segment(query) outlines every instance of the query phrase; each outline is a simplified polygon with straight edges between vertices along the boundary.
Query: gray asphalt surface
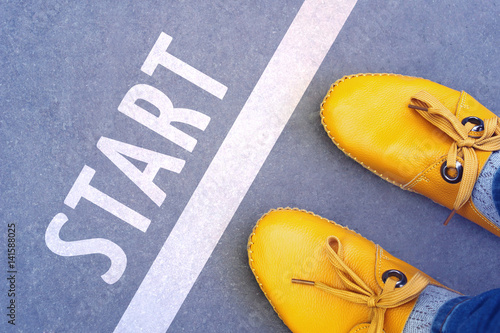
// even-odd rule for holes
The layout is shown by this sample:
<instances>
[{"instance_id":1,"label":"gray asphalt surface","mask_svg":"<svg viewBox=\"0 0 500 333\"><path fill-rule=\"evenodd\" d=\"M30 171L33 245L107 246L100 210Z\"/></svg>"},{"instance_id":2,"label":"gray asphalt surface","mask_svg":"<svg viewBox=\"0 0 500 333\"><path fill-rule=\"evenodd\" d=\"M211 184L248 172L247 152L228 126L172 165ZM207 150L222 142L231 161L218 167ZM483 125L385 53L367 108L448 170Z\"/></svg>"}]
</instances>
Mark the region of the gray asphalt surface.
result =
<instances>
[{"instance_id":1,"label":"gray asphalt surface","mask_svg":"<svg viewBox=\"0 0 500 333\"><path fill-rule=\"evenodd\" d=\"M15 224L16 268L15 298L7 296L9 270L7 253L0 262L4 284L0 284L1 330L27 332L113 332L160 250L304 1L143 1L50 1L2 1L0 5L0 62L1 137L0 212L4 225L2 247L7 250L8 224ZM499 3L495 1L476 3L468 1L397 1L359 0L299 103L170 326L167 332L288 332L257 286L247 263L246 242L257 219L271 208L291 206L305 209L350 227L455 290L472 295L500 286L500 239L458 215L447 227L441 225L450 211L419 195L403 191L368 172L336 148L324 132L319 120L319 106L331 83L344 75L363 72L388 72L423 77L468 93L500 116ZM205 131L182 124L177 127L198 141L191 153L116 110L132 85L149 84L167 95L175 107L197 110L211 118ZM153 180L167 196L160 207L150 200L95 146L103 136L185 160L181 173L160 170ZM116 283L106 284L101 277L110 266L110 260L101 254L62 256L50 251L44 238L51 220L60 212L69 218L59 235L64 241L104 238L118 245L127 256L126 269ZM167 51L229 88L221 100L172 72L158 70L151 77L140 70L161 31L174 38ZM146 233L82 198L74 210L63 202L85 165L95 170L91 185L152 221ZM8 324L8 307L12 298L16 303L16 326ZM146 164L132 161L141 171Z\"/></svg>"}]
</instances>

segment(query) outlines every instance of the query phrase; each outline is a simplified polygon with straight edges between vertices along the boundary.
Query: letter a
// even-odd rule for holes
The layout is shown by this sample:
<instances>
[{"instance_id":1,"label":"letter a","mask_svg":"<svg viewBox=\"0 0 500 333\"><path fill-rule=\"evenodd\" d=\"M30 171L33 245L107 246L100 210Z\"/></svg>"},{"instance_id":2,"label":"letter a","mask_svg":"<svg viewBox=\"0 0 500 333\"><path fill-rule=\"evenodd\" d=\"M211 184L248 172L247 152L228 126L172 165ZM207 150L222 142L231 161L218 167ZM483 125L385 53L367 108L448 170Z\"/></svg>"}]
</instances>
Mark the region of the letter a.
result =
<instances>
[{"instance_id":1,"label":"letter a","mask_svg":"<svg viewBox=\"0 0 500 333\"><path fill-rule=\"evenodd\" d=\"M188 124L204 131L208 125L210 117L197 111L183 108L174 108L172 103L168 96L156 88L146 84L137 84L130 89L126 94L118 107L118 110L128 116L162 136L190 152L192 152L197 142L194 138L171 125L172 122L179 122ZM150 103L159 109L160 115L157 117L143 108L137 105L136 101L141 99Z\"/></svg>"},{"instance_id":2,"label":"letter a","mask_svg":"<svg viewBox=\"0 0 500 333\"><path fill-rule=\"evenodd\" d=\"M115 140L101 136L96 146L133 182L157 205L160 207L165 199L166 195L153 181L160 168L166 169L180 174L186 161L177 158ZM147 165L143 172L142 172L129 161L123 155L133 158L133 159L145 162Z\"/></svg>"}]
</instances>

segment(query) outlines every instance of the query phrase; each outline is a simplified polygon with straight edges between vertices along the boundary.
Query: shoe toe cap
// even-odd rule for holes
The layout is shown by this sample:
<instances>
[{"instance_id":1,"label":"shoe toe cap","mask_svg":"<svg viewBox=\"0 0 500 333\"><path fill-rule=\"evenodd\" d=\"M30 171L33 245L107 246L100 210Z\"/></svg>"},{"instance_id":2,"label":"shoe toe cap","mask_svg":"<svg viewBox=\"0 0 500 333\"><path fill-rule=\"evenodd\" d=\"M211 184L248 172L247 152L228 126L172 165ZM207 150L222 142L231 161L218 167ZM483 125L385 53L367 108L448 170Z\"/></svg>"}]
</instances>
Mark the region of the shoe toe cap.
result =
<instances>
[{"instance_id":1,"label":"shoe toe cap","mask_svg":"<svg viewBox=\"0 0 500 333\"><path fill-rule=\"evenodd\" d=\"M316 288L291 283L292 278L324 282L335 287L342 286L325 254L325 243L328 236L334 235L342 241L348 256L365 256L364 260L359 258L356 269L367 271L373 275L373 268L375 264L375 244L365 239L348 229L308 212L291 209L284 209L269 212L259 221L250 238L248 248L250 265L261 288L277 313L287 326L294 332L337 332L347 331L355 325L369 320L370 312L365 306L352 304L340 299L336 299ZM348 318L343 318L342 310L346 308L353 309ZM351 251L362 246L366 247L367 251ZM377 287L372 277L373 287Z\"/></svg>"},{"instance_id":2,"label":"shoe toe cap","mask_svg":"<svg viewBox=\"0 0 500 333\"><path fill-rule=\"evenodd\" d=\"M334 84L322 103L321 112L323 124L328 134L338 147L351 157L384 178L403 186L435 160L437 156L444 155L451 144L451 140L408 106L413 95L422 90L428 91L453 110L460 96L460 92L454 90L424 79L392 74L360 74L345 77Z\"/></svg>"}]
</instances>

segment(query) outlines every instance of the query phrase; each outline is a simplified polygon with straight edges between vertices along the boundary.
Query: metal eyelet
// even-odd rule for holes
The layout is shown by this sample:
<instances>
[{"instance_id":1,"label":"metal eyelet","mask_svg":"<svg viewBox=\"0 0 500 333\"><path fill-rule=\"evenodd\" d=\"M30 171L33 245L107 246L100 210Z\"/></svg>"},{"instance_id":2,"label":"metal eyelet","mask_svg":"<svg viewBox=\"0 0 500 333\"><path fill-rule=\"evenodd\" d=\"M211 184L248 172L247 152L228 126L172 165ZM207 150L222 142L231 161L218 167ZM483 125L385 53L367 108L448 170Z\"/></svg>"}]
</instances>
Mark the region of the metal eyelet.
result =
<instances>
[{"instance_id":1,"label":"metal eyelet","mask_svg":"<svg viewBox=\"0 0 500 333\"><path fill-rule=\"evenodd\" d=\"M398 288L403 287L407 282L407 278L403 272L396 270L392 269L384 272L382 276L382 282L383 280L384 284L389 277L394 277L398 279L399 281L397 282L395 287Z\"/></svg>"},{"instance_id":2,"label":"metal eyelet","mask_svg":"<svg viewBox=\"0 0 500 333\"><path fill-rule=\"evenodd\" d=\"M476 125L470 131L479 132L484 130L484 124L483 120L479 118L474 116L469 116L471 117L467 117L462 120L462 124L464 125L469 122L470 122Z\"/></svg>"},{"instance_id":3,"label":"metal eyelet","mask_svg":"<svg viewBox=\"0 0 500 333\"><path fill-rule=\"evenodd\" d=\"M442 165L441 168L441 174L444 180L452 184L458 183L461 181L463 172L463 168L462 164L458 161L456 161L456 167L455 165L456 173L457 173L455 177L451 177L447 174L447 170L449 169L447 166L447 161L445 160Z\"/></svg>"}]
</instances>

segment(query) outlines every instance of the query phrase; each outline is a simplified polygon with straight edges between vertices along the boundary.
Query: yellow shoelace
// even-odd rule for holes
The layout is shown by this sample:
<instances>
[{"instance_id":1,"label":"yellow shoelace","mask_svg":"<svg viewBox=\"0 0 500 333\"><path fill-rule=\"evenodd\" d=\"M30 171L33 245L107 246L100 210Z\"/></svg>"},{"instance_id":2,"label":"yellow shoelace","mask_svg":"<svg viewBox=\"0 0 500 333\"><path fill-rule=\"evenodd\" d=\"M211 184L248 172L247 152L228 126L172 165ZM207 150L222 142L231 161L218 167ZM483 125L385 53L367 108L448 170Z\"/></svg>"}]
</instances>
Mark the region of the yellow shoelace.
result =
<instances>
[{"instance_id":1,"label":"yellow shoelace","mask_svg":"<svg viewBox=\"0 0 500 333\"><path fill-rule=\"evenodd\" d=\"M356 273L347 266L343 259L344 258L342 245L337 237L331 236L327 239L326 247L328 258L332 265L336 273L340 278L346 289L337 289L320 282L311 281L299 279L292 279L292 283L310 285L335 296L353 303L365 305L373 310L372 311L368 333L382 333L383 331L385 313L387 309L397 307L409 302L419 296L421 292L428 284L429 280L420 274L416 274L402 288L396 288L397 281L390 277L386 281L382 291L379 295L371 289Z\"/></svg>"},{"instance_id":2,"label":"yellow shoelace","mask_svg":"<svg viewBox=\"0 0 500 333\"><path fill-rule=\"evenodd\" d=\"M439 100L426 91L421 91L412 97L409 107L415 109L419 114L454 140L448 152L446 163L447 163L447 168L456 170L456 166L457 156L464 160L463 173L458 192L452 211L445 222L446 225L457 210L458 211L470 198L475 184L479 175L478 169L479 165L475 149L486 151L495 151L500 150L500 122L498 117L487 119L483 119L485 129L481 132L472 132L471 130L475 125L469 122L463 125L454 114L447 109Z\"/></svg>"}]
</instances>

